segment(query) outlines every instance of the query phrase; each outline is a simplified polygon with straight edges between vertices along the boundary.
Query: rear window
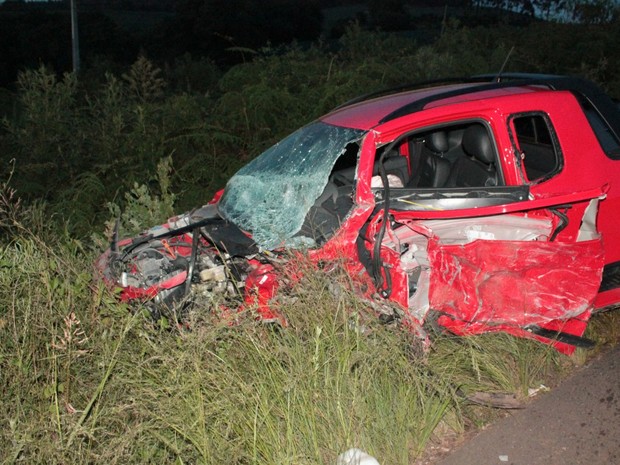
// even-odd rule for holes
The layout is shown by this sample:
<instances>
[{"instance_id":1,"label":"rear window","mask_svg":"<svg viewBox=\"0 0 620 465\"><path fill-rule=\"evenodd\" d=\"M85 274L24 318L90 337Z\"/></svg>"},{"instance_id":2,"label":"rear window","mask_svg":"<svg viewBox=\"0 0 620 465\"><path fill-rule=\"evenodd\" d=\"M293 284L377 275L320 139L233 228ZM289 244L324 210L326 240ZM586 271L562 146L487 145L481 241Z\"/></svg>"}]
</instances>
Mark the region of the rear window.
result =
<instances>
[{"instance_id":1,"label":"rear window","mask_svg":"<svg viewBox=\"0 0 620 465\"><path fill-rule=\"evenodd\" d=\"M532 114L518 115L512 118L512 123L514 130L514 140L521 158L522 167L529 181L541 181L550 177L561 170L561 160L560 151L551 125L547 116L541 112Z\"/></svg>"}]
</instances>

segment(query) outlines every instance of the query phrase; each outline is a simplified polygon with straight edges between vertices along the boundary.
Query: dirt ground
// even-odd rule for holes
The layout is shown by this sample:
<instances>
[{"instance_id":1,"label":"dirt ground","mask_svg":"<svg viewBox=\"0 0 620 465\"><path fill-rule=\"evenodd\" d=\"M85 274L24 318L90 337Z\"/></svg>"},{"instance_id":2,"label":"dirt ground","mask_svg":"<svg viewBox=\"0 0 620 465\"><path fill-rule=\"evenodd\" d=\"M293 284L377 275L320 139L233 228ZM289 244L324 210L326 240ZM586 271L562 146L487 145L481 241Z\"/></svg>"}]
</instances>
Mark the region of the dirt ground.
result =
<instances>
[{"instance_id":1,"label":"dirt ground","mask_svg":"<svg viewBox=\"0 0 620 465\"><path fill-rule=\"evenodd\" d=\"M601 465L620 465L620 344L595 358L569 376L557 387L528 404L525 409L508 411L505 416L471 437L457 438L447 437L444 443L431 445L425 456L418 461L416 465Z\"/></svg>"}]
</instances>

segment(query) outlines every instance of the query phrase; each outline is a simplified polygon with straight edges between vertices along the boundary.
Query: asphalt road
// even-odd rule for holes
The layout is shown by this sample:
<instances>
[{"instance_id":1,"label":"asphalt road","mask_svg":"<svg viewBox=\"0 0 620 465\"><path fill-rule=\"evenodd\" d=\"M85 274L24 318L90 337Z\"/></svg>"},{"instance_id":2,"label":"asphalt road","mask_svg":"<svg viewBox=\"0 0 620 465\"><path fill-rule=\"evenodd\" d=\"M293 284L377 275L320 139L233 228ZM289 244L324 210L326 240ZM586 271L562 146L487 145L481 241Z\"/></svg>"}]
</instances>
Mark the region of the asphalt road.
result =
<instances>
[{"instance_id":1,"label":"asphalt road","mask_svg":"<svg viewBox=\"0 0 620 465\"><path fill-rule=\"evenodd\" d=\"M526 408L496 422L447 456L437 465L620 465L620 344L575 372L558 387L529 404Z\"/></svg>"}]
</instances>

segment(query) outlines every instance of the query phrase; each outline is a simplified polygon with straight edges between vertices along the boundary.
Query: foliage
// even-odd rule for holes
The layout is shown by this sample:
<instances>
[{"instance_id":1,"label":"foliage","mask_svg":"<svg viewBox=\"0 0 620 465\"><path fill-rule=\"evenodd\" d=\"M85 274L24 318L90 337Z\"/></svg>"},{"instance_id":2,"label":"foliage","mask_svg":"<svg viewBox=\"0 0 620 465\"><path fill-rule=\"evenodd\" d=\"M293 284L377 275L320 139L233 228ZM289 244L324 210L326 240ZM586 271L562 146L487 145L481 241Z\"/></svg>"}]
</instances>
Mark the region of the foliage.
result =
<instances>
[{"instance_id":1,"label":"foliage","mask_svg":"<svg viewBox=\"0 0 620 465\"><path fill-rule=\"evenodd\" d=\"M567 9L571 12L572 19L580 23L591 24L603 24L608 23L615 19L618 19L618 7L617 2L610 0L571 0L567 2Z\"/></svg>"},{"instance_id":2,"label":"foliage","mask_svg":"<svg viewBox=\"0 0 620 465\"><path fill-rule=\"evenodd\" d=\"M111 201L108 205L110 215L113 219L107 222L107 241L103 242L95 233L94 237L102 246L108 243L114 230L118 227L119 237L124 237L136 235L150 225L159 225L174 215L174 203L176 196L170 190L170 174L172 170L172 161L171 156L161 160L157 167L157 171L155 179L157 193L152 192L149 186L135 184L131 190L125 193L123 207Z\"/></svg>"},{"instance_id":3,"label":"foliage","mask_svg":"<svg viewBox=\"0 0 620 465\"><path fill-rule=\"evenodd\" d=\"M123 78L128 82L132 96L137 99L142 103L154 100L163 96L163 91L165 86L165 82L160 76L161 70L157 68L144 56L140 56L137 60L131 67L129 73L123 74Z\"/></svg>"},{"instance_id":4,"label":"foliage","mask_svg":"<svg viewBox=\"0 0 620 465\"><path fill-rule=\"evenodd\" d=\"M39 197L47 196L52 186L47 182L51 179L59 179L61 186L73 172L86 171L86 166L74 166L81 141L71 129L78 124L79 112L77 101L77 80L74 75L66 74L59 80L43 66L35 70L28 70L20 75L17 83L19 91L20 115L14 120L5 119L5 127L9 137L9 150L13 150L19 163L17 171L20 179L28 178L28 190Z\"/></svg>"},{"instance_id":5,"label":"foliage","mask_svg":"<svg viewBox=\"0 0 620 465\"><path fill-rule=\"evenodd\" d=\"M3 245L0 258L0 389L5 407L0 414L0 422L8 426L0 431L0 458L3 462L50 463L301 463L314 464L333 463L337 454L354 445L374 454L383 463L410 464L438 428L461 431L465 422L483 422L494 415L488 410L474 409L459 395L476 391L506 391L524 398L528 388L548 382L564 358L543 345L502 335L465 338L438 338L427 356L415 350L415 341L398 327L379 323L363 301L346 292L332 293L333 283L348 279L334 271L329 274L304 269L304 278L292 287L280 304L290 324L286 329L257 323L251 313L237 315L235 327L219 319L214 308L196 307L190 315L190 330L158 328L137 308L132 311L116 301L113 294L91 278L92 256L64 239L43 241L35 230L25 230Z\"/></svg>"},{"instance_id":6,"label":"foliage","mask_svg":"<svg viewBox=\"0 0 620 465\"><path fill-rule=\"evenodd\" d=\"M13 462L27 457L25 461L57 463L63 461L67 450L72 450L77 464L79 455L84 449L83 431L93 431L99 427L100 407L99 401L125 335L125 328L133 319L103 290L92 286L90 268L82 263L81 252L70 244L43 242L37 235L25 234L8 244L3 245L0 263L0 338L2 342L0 350L0 391L7 405L2 414L2 420L7 426L0 435L2 462ZM117 319L110 319L108 325L100 323L107 309L108 315L116 315ZM74 442L80 443L72 448Z\"/></svg>"}]
</instances>

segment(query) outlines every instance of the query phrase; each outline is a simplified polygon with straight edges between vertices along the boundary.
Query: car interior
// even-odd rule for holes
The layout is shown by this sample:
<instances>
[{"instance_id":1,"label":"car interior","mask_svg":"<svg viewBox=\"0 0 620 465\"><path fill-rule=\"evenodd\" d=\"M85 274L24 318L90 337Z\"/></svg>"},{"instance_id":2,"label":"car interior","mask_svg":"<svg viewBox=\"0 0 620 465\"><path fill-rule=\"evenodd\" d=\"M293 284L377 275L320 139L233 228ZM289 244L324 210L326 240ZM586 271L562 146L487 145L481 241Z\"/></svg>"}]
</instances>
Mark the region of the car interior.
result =
<instances>
[{"instance_id":1,"label":"car interior","mask_svg":"<svg viewBox=\"0 0 620 465\"><path fill-rule=\"evenodd\" d=\"M383 166L391 188L397 189L420 190L493 187L503 185L502 179L496 165L497 156L495 146L486 127L477 121L469 123L449 126L407 136L384 156L383 153L387 146L381 147L377 150L373 173L373 187L381 186L380 165L383 158ZM318 243L322 243L331 237L353 206L352 194L354 186L359 145L351 144L337 161L332 171L329 181L322 194L315 202L307 216L299 235L313 238Z\"/></svg>"},{"instance_id":2,"label":"car interior","mask_svg":"<svg viewBox=\"0 0 620 465\"><path fill-rule=\"evenodd\" d=\"M386 173L398 176L403 188L414 189L434 188L439 189L473 187L490 187L502 185L502 180L496 165L496 150L487 128L480 122L441 128L426 132L414 134L406 138L398 145L398 150L394 150L383 159ZM377 160L373 176L379 173Z\"/></svg>"}]
</instances>

